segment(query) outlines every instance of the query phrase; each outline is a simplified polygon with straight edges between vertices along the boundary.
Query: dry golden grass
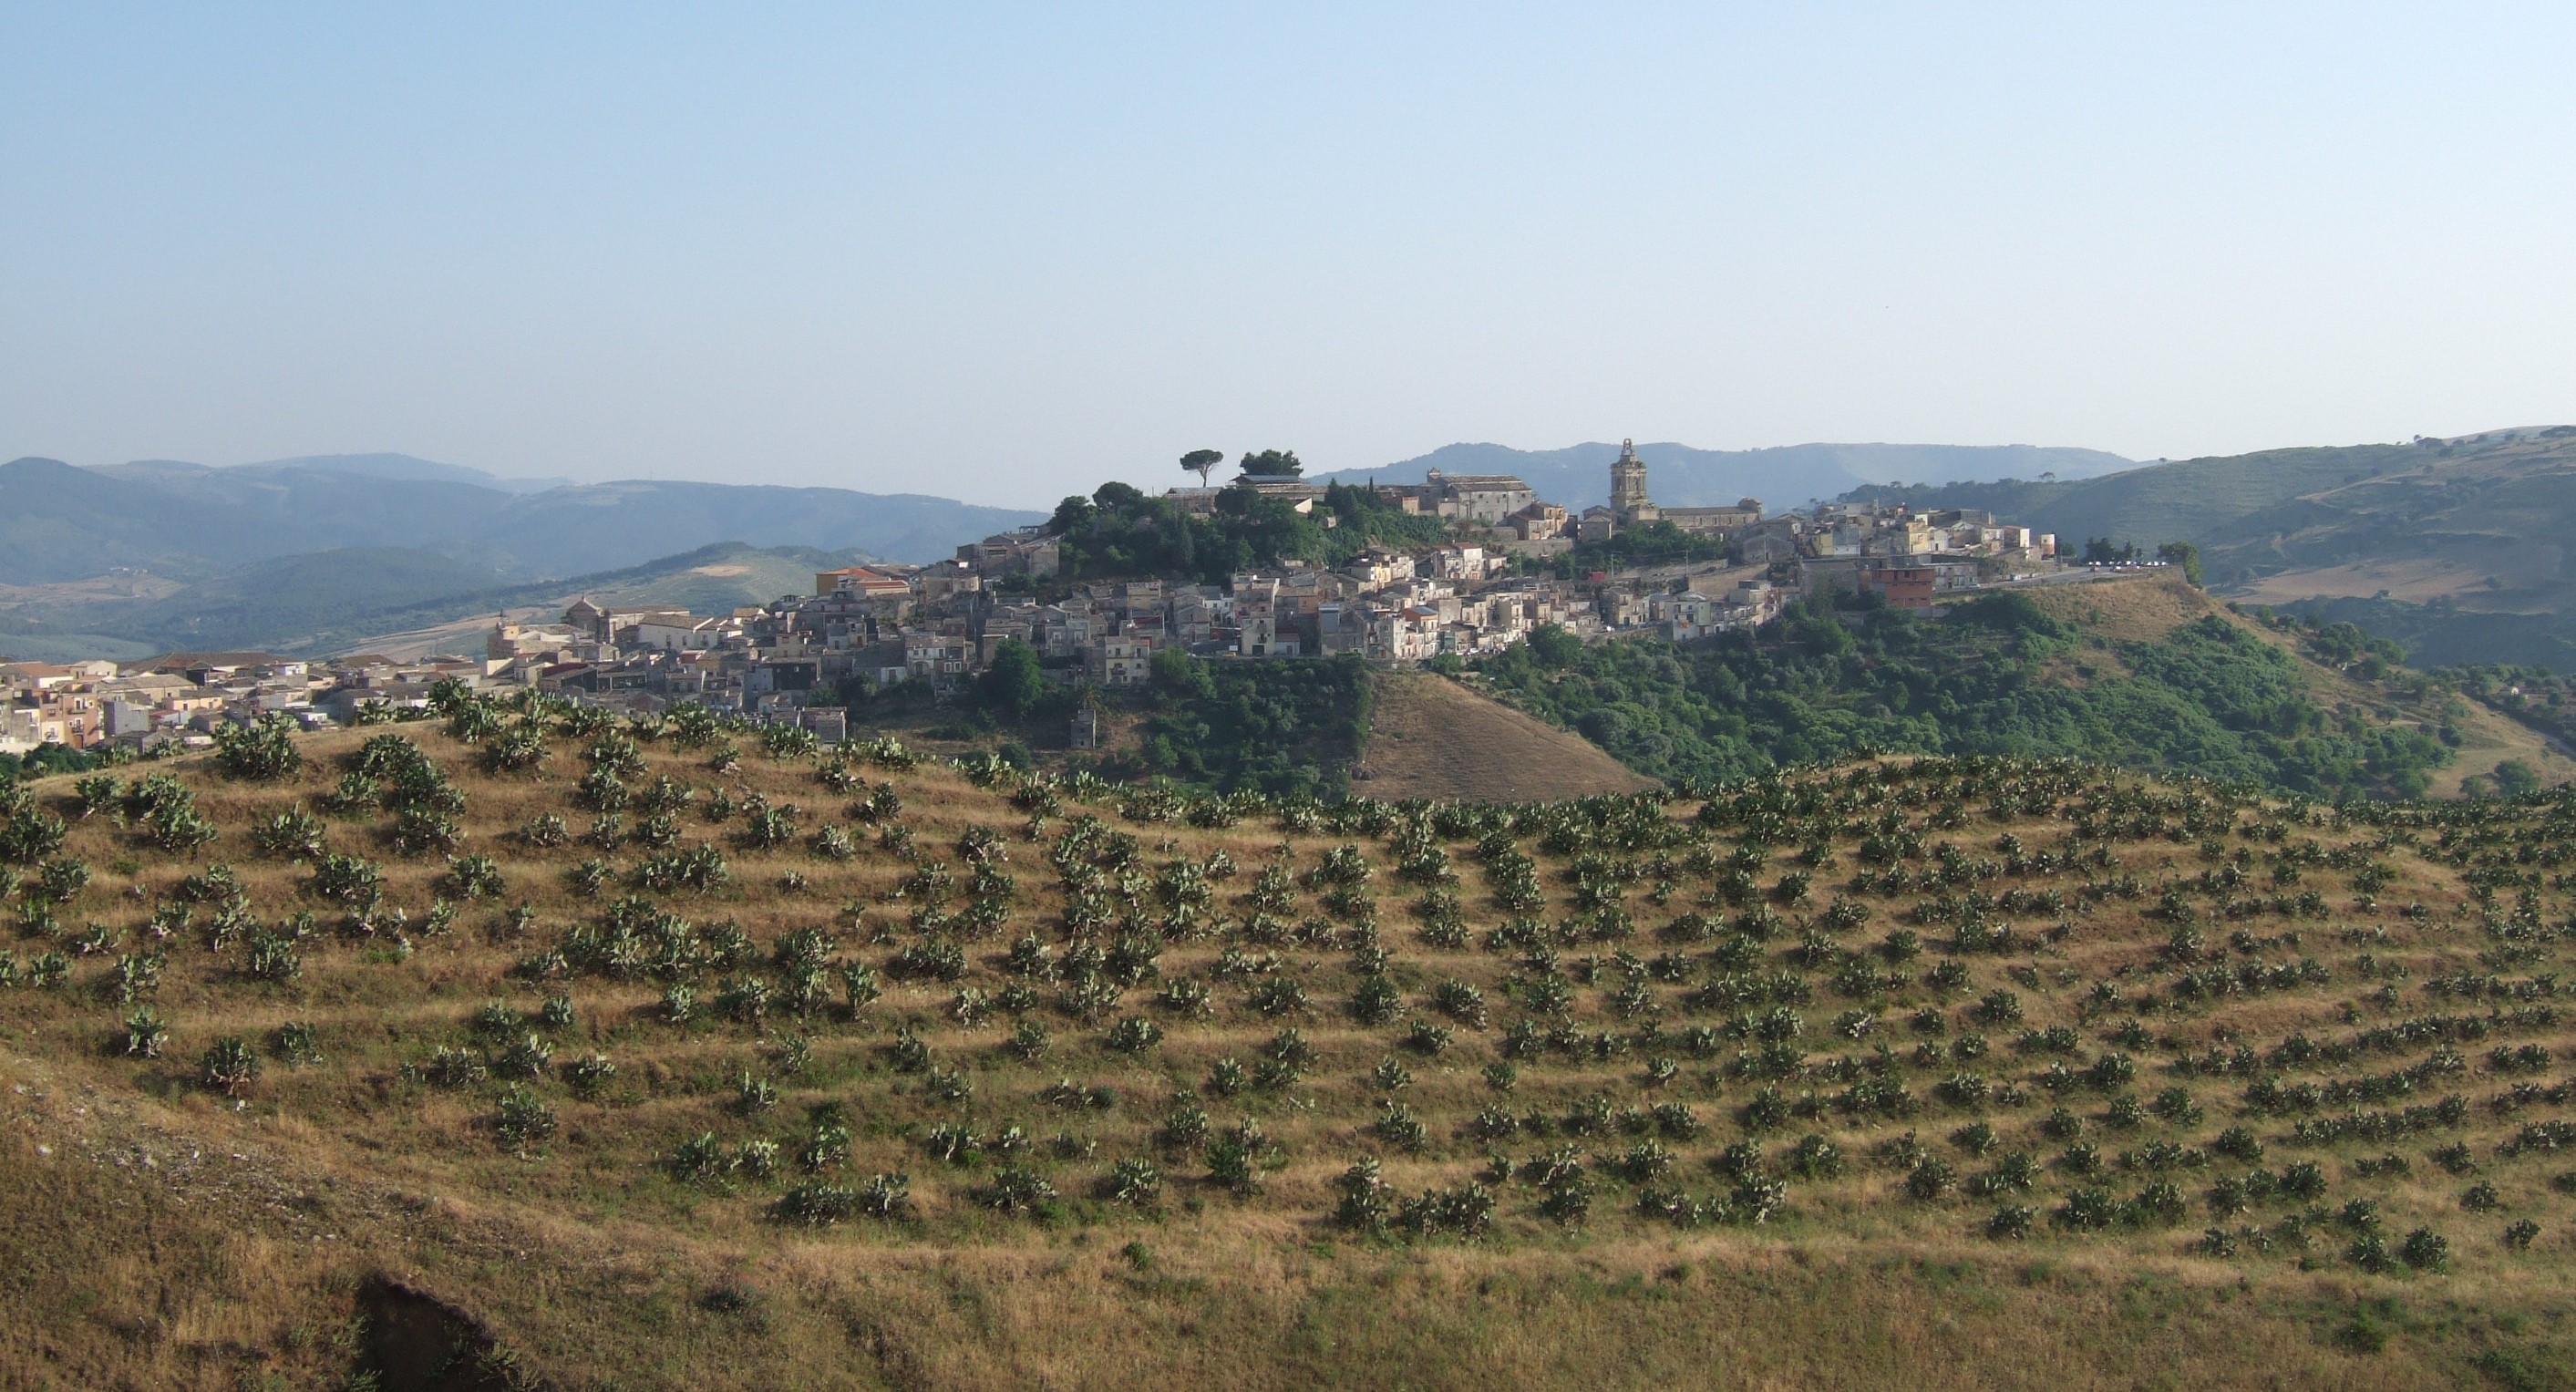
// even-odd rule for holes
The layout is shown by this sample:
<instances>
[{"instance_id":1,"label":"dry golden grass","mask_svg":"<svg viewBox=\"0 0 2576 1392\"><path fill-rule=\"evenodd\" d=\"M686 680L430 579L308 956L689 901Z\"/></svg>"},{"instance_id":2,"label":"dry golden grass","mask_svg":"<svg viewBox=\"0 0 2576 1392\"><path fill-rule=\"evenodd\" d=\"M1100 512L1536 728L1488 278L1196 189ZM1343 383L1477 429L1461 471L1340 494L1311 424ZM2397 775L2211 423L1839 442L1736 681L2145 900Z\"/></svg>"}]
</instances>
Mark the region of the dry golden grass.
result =
<instances>
[{"instance_id":1,"label":"dry golden grass","mask_svg":"<svg viewBox=\"0 0 2576 1392\"><path fill-rule=\"evenodd\" d=\"M1588 741L1500 703L1456 681L1426 673L1389 672L1378 683L1365 761L1355 773L1359 793L1384 800L1416 798L1516 801L1543 800L1637 791L1652 785Z\"/></svg>"},{"instance_id":2,"label":"dry golden grass","mask_svg":"<svg viewBox=\"0 0 2576 1392\"><path fill-rule=\"evenodd\" d=\"M0 1383L70 1387L336 1386L362 1359L368 1283L387 1278L450 1300L556 1387L1314 1386L1816 1386L2457 1385L2481 1366L2551 1377L2569 1346L2568 1198L2548 1186L2557 1164L2488 1158L2517 1121L2567 1114L2547 1103L2505 1120L2479 1107L2464 1131L2506 1207L2472 1216L2424 1152L2445 1135L2374 1146L2292 1147L2284 1120L2257 1120L2274 1166L2314 1155L2332 1175L2331 1202L2373 1197L2392 1238L2422 1224L2451 1238L2447 1273L2367 1275L2323 1232L2307 1256L2198 1252L2200 1172L2182 1174L2191 1219L2082 1237L2052 1232L2044 1213L2074 1182L2052 1172L2032 1198L2040 1228L2019 1243L1979 1235L1993 1201L1912 1201L1872 1150L1908 1129L1968 1175L1982 1166L1943 1138L1982 1114L2013 1148L2048 1156L2042 1091L2020 1106L1952 1107L1931 1090L1957 1064L1905 1065L1923 1110L1898 1121L1823 1111L1767 1138L1774 1164L1799 1133L1825 1135L1850 1157L1843 1177L1792 1182L1787 1209L1765 1225L1682 1228L1633 1212L1634 1187L1601 1174L1630 1137L1498 1141L1515 1161L1570 1141L1591 1148L1598 1191L1586 1224L1544 1220L1528 1185L1498 1182L1496 1229L1478 1244L1374 1238L1332 1224L1333 1177L1375 1154L1397 1196L1468 1180L1489 1151L1462 1126L1484 1104L1560 1116L1588 1097L1690 1103L1709 1132L1671 1145L1681 1187L1724 1192L1709 1166L1758 1084L1709 1059L1652 1042L1620 1058L1528 1060L1508 1098L1489 1089L1518 955L1424 943L1380 842L1282 832L1266 817L1219 830L1105 819L1140 839L1146 868L1224 850L1245 870L1218 890L1221 919L1281 846L1300 872L1343 843L1363 847L1390 975L1418 1019L1439 980L1477 984L1495 1018L1432 1058L1350 1018L1348 948L1275 946L1312 1010L1274 1021L1219 979L1213 1020L1177 1021L1132 990L1117 1012L1161 1019L1166 1042L1134 1058L1042 1003L1053 1049L1033 1064L1001 1051L1009 1015L970 1029L947 1012L955 986L895 982L866 1010L672 1027L652 980L521 981L511 967L602 911L564 878L590 848L537 851L507 833L541 811L567 815L580 758L564 743L536 777L485 777L469 748L406 726L469 796L467 849L496 857L508 884L436 936L418 932L446 867L385 852L374 819L333 822L333 846L375 859L415 928L408 955L321 927L294 983L253 983L193 930L174 939L154 1002L171 1035L161 1060L125 1058L104 954L77 959L69 988L0 990L0 1250L13 1316L0 1323ZM2321 1039L2443 1004L2420 983L2480 965L2492 945L2454 869L2396 847L2378 909L2354 906L2330 871L2331 921L2248 920L2257 936L2303 935L2244 959L2321 958L2332 984L2155 1012L2135 1090L2188 1085L2207 1121L2094 1134L2106 1153L2153 1138L2200 1144L2235 1117L2241 1081L2169 1077L2171 1059L2237 1037L2261 1049L2299 1030ZM193 864L147 851L103 815L76 824L69 849L96 877L58 916L62 940L103 923L138 951L149 910L194 868L233 865L262 920L312 910L307 867L258 859L244 829L280 807L317 802L365 731L310 739L306 772L280 787L225 782L202 762L174 766L225 836ZM2065 913L2070 930L2005 957L1973 956L1966 990L1896 989L1878 1028L1903 1053L1907 1012L1936 1005L1955 1038L1979 994L2015 990L2031 1026L2077 1025L2089 1056L2116 1018L2081 1006L2096 981L2137 994L2162 982L2153 892ZM726 845L734 881L718 893L657 896L701 925L732 918L765 953L789 929L831 927L841 952L880 964L909 935L892 892L914 866L871 846L851 863L740 848L692 812L687 837ZM772 1205L798 1174L683 1184L666 1162L689 1137L796 1142L810 1106L847 1108L854 1175L909 1171L916 1212L903 1223L781 1224ZM524 1159L494 1140L494 1085L443 1090L417 1076L434 1047L478 1048L469 1017L489 1001L526 1013L561 991L577 1020L552 1034L556 1064L599 1049L619 1071L595 1099L539 1080L561 1130ZM941 860L969 826L1004 835L1020 890L1010 926L971 944L969 984L998 993L1001 949L1027 928L1064 950L1054 877L1002 794L928 766L892 774L924 857ZM952 1168L924 1152L929 1127L962 1119L1090 1140L1088 1154L1028 1157L1064 1195L1040 1218L982 1205L996 1162ZM1252 1115L1284 1152L1259 1197L1233 1198L1153 1138L1173 1088L1194 1086L1217 1125ZM651 773L805 806L804 829L847 819L808 763L745 759L720 777L703 754L647 745ZM1251 1060L1282 1023L1300 1027L1320 1058L1296 1087L1220 1100L1204 1090L1217 1058ZM1369 1070L1392 1055L1414 1073L1403 1100L1430 1130L1417 1152L1375 1138ZM1902 812L1977 857L2005 830L2037 850L2068 838L2063 814L1941 828L1938 804ZM265 1068L237 1105L200 1083L197 1059L222 1036L251 1040ZM1167 1177L1163 1202L1139 1212L1094 1198L1093 1184L1121 1156L1152 1156ZM968 1104L936 1102L887 1047L901 1027L974 1081ZM1711 881L1685 874L1667 905L1631 890L1639 957L1709 949L1655 940ZM2190 844L2120 840L2117 865L2149 885L2207 868ZM1865 1052L1826 1031L1843 1007L1818 979L1802 1042L1816 1062ZM1210 978L1230 935L1172 941L1161 976ZM1615 966L1575 993L1584 1029L1620 1031ZM1471 929L1499 924L1467 843L1450 844ZM1115 1108L1067 1113L1037 1100L1060 1077L1117 1089ZM291 1067L270 1040L290 1020L318 1025L323 1061ZM2397 1008L2370 1002L2359 953L2409 970ZM2408 1178L2357 1179L2349 1163L2390 1148L2415 1157ZM1996 1030L1983 1070L1998 1082L2039 1072ZM1725 1020L1658 984L1667 1032ZM1852 836L1796 918L1819 911L1858 862ZM733 1103L743 1073L772 1077L779 1105L747 1116ZM1898 926L1912 894L1878 898L1854 948ZM1541 857L1550 923L1571 912L1560 857ZM2332 848L2368 838L2368 829L2289 825L2288 837ZM2531 1253L2508 1252L2496 1232L2524 1214L2544 1223ZM1660 1047L1682 1061L1672 1082L1649 1086L1643 1060ZM1784 971L1794 929L1764 944L1764 971ZM779 1046L806 1036L812 1061L789 1074ZM2564 1024L2509 1036L2570 1049ZM2471 1099L2501 1091L2472 1053ZM2361 1058L2347 1072L2394 1068L2413 1054ZM535 925L513 932L501 907L525 904ZM71 816L67 779L38 792ZM2081 876L2030 877L2071 894Z\"/></svg>"},{"instance_id":3,"label":"dry golden grass","mask_svg":"<svg viewBox=\"0 0 2576 1392\"><path fill-rule=\"evenodd\" d=\"M2055 619L2080 625L2089 633L2115 641L2158 641L2181 625L2224 610L2201 591L2172 576L2142 575L2075 584L2033 586L2018 591Z\"/></svg>"}]
</instances>

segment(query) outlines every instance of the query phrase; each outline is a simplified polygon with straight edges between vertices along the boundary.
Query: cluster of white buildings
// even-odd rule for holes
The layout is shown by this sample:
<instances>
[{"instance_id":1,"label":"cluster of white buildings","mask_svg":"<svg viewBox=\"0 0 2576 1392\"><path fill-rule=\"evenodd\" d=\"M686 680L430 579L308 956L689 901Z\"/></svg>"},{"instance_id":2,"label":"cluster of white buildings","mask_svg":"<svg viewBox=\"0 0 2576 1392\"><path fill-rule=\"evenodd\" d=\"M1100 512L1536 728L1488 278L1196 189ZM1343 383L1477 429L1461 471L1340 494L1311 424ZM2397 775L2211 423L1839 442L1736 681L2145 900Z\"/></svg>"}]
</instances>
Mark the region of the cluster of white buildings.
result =
<instances>
[{"instance_id":1,"label":"cluster of white buildings","mask_svg":"<svg viewBox=\"0 0 2576 1392\"><path fill-rule=\"evenodd\" d=\"M190 749L212 745L212 731L227 721L245 723L267 714L283 715L314 727L332 722L332 711L324 698L341 679L341 666L263 653L172 653L140 662L0 663L0 754L25 754L49 743L86 751L117 742L144 750L172 742Z\"/></svg>"},{"instance_id":2,"label":"cluster of white buildings","mask_svg":"<svg viewBox=\"0 0 2576 1392\"><path fill-rule=\"evenodd\" d=\"M1889 560L1956 560L1979 559L2040 563L2056 558L2056 537L2024 526L1999 522L1991 512L1954 509L1918 512L1899 506L1826 505L1817 507L1806 522L1804 554L1823 559L1854 558Z\"/></svg>"}]
</instances>

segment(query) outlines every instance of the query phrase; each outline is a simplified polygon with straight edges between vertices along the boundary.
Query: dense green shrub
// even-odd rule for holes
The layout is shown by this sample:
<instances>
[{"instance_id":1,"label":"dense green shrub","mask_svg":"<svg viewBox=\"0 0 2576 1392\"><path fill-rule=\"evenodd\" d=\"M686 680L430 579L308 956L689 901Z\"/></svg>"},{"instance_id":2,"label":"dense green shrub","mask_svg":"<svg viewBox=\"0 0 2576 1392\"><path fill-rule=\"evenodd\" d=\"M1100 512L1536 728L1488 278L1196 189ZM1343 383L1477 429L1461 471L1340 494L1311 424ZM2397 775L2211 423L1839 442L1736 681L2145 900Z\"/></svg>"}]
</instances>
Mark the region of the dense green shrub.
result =
<instances>
[{"instance_id":1,"label":"dense green shrub","mask_svg":"<svg viewBox=\"0 0 2576 1392\"><path fill-rule=\"evenodd\" d=\"M1643 638L1586 646L1550 630L1479 665L1494 688L1517 704L1578 731L1634 769L1671 780L1729 781L1776 767L1888 751L2087 759L2143 771L2276 786L2322 796L2409 796L2424 790L2427 772L2452 757L2433 734L2326 711L2310 698L2294 659L2223 618L2204 617L2155 640L2111 644L2121 666L2079 685L2053 679L2047 667L2076 653L2077 632L2017 592L2002 592L1957 606L1940 622L1882 609L1856 626L1827 609L1796 604L1765 629L1687 646Z\"/></svg>"}]
</instances>

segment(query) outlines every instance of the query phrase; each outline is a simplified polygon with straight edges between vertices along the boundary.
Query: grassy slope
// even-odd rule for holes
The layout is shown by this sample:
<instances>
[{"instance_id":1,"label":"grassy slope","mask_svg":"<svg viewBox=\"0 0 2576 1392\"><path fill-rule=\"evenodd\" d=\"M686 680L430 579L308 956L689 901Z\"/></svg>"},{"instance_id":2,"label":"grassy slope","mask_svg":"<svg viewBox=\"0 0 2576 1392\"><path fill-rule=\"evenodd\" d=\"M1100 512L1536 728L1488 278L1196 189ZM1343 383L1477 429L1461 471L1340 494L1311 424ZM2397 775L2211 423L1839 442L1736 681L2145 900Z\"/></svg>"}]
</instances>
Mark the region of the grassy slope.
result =
<instances>
[{"instance_id":1,"label":"grassy slope","mask_svg":"<svg viewBox=\"0 0 2576 1392\"><path fill-rule=\"evenodd\" d=\"M472 1045L466 1017L487 1000L533 1011L540 993L504 976L511 962L592 913L558 874L587 851L530 852L502 834L538 809L568 809L570 750L537 779L488 780L442 735L411 727L470 795L470 846L496 856L538 927L517 941L480 905L406 959L325 932L291 986L247 983L192 933L174 939L157 1004L173 1035L162 1062L116 1057L118 1009L96 995L103 964L82 958L69 991L0 991L8 1149L0 1164L0 1262L13 1296L0 1361L25 1385L223 1387L271 1369L289 1386L327 1386L354 1361L357 1291L384 1272L454 1300L558 1386L780 1386L1203 1385L1672 1385L1726 1367L1759 1384L1986 1386L2307 1384L2460 1385L2480 1360L2561 1377L2570 1343L2569 1200L2548 1191L2546 1160L2488 1160L2512 1125L2477 1107L2466 1130L2508 1213L2465 1215L2418 1139L2412 1180L2354 1179L2348 1162L2389 1146L2291 1147L2284 1122L2255 1120L2279 1164L2313 1154L2334 1178L2328 1204L2374 1196L2393 1235L2423 1222L2451 1235L2450 1274L2371 1277L2340 1261L2341 1235L2321 1233L2310 1271L2282 1256L2197 1256L2198 1213L2174 1228L1997 1244L1973 1235L1991 1202L1909 1202L1868 1152L1903 1128L1973 1171L1941 1138L1975 1113L1930 1099L1951 1064L1906 1069L1927 1110L1907 1122L1813 1121L1854 1159L1848 1178L1792 1184L1789 1213L1762 1228L1678 1229L1630 1214L1626 1184L1605 1183L1588 1226L1568 1232L1534 1216L1529 1188L1503 1184L1497 1233L1477 1247L1356 1242L1323 1222L1333 1174L1378 1151L1399 1194L1464 1180L1485 1151L1457 1128L1489 1096L1477 1075L1515 1009L1499 993L1508 958L1422 943L1383 869L1374 884L1394 976L1413 1003L1448 976L1483 985L1497 1030L1469 1030L1403 1094L1433 1138L1419 1156L1370 1140L1368 1071L1402 1031L1359 1028L1338 1011L1353 980L1339 952L1282 949L1317 1007L1301 1024L1323 1057L1294 1095L1207 1102L1220 1123L1255 1114L1286 1151L1262 1198L1231 1199L1174 1158L1164 1205L1140 1216L1089 1199L1088 1181L1118 1155L1149 1154L1162 1093L1226 1054L1250 1060L1276 1027L1221 981L1213 1023L1168 1022L1171 1040L1139 1062L1102 1048L1099 1031L1040 1009L1058 1043L1033 1066L997 1051L1004 1026L965 1029L944 1016L950 988L895 985L861 1016L675 1029L652 1019L657 985L582 978L556 1057L604 1049L620 1073L596 1102L538 1083L564 1125L540 1159L511 1156L490 1135L491 1088L439 1091L402 1075L436 1044ZM2334 983L2150 1015L2152 1028L2195 1052L2236 1033L2261 1049L2295 1029L2340 1039L2345 1000L2370 1024L2428 1011L2477 1011L2419 984L2467 967L2486 943L2453 870L2396 848L2385 905L2421 898L2429 920L2351 909L2335 874L2309 872L2381 961L2411 968L2397 1007L2376 1005L2332 927L2254 919L2257 934L2303 931ZM781 1182L688 1188L658 1163L689 1135L792 1140L808 1102L845 1102L857 1129L853 1171L911 1170L919 1218L812 1232L765 1219ZM2065 943L1968 961L1975 978L1948 1013L1998 986L2020 992L2031 1024L2080 1024L2090 1055L2110 1021L2078 1011L2090 982L2122 978L2131 997L2159 982L2146 899L2083 912ZM800 854L732 851L737 887L674 905L702 923L729 916L765 948L786 928L848 921L834 906L878 902L908 868L873 850L846 868ZM1038 1162L1069 1198L1044 1225L974 1204L992 1170L953 1170L922 1154L921 1129L960 1114L1095 1137L1091 1159ZM1700 1193L1753 1085L1692 1062L1662 1094L1640 1087L1637 1059L1596 1063L1527 1062L1512 1109L1562 1111L1587 1095L1689 1101L1711 1127L1678 1151L1677 1183ZM61 921L138 927L186 867L137 848L102 817L78 824L71 847L99 876ZM289 787L245 788L182 764L264 916L298 908L302 869L254 859L240 829L328 786L318 765ZM320 1024L326 1061L298 1070L273 1058L238 1110L195 1083L193 1060L219 1034L259 1040L294 1018ZM970 824L1017 833L1000 796L932 769L892 775L923 847L944 847ZM1301 869L1346 838L1286 835L1264 820L1221 831L1134 824L1151 864L1222 848L1252 868L1284 840ZM757 759L722 779L699 756L653 749L654 770L838 812L807 769ZM935 1103L888 1065L887 1042L903 1022L976 1082L971 1107ZM777 1072L771 1044L801 1030L815 1056L774 1112L745 1117L731 1105L742 1072ZM2235 1117L2236 1083L2200 1080L2206 1123L2098 1135L2106 1152L2153 1136L2201 1144ZM1050 926L1055 895L1039 848L1013 845L1022 925ZM1058 1077L1118 1087L1116 1110L1064 1114L1034 1100ZM420 921L441 867L387 859L391 897ZM2136 874L2197 870L2187 845L2112 842ZM2049 1154L2033 1103L1987 1110L2008 1147ZM1465 845L1452 845L1472 926L1498 922ZM1166 977L1206 974L1220 944L1191 938L1165 953ZM2493 1233L2516 1214L2544 1223L2533 1255L2504 1252ZM1585 1029L1625 1029L1605 998L1612 976L1576 1001ZM1829 1058L1834 997L1819 987L1804 1045ZM2054 811L2008 824L2036 848L2070 828ZM2440 1087L2483 1099L2505 1085L2476 1065ZM1670 909L1630 900L1651 930L1707 884L1687 876ZM997 991L999 935L978 945L974 984ZM1660 987L1673 1028L1721 1020ZM1850 942L1873 941L1917 895L1897 895ZM1888 1002L1887 1032L1931 993L1908 985ZM381 856L364 826L341 823L334 843ZM2147 1049L2138 1092L2178 1082ZM1991 1077L2034 1073L1998 1041ZM2291 839L2340 845L2360 832L2292 828ZM843 935L839 949L881 962L891 947ZM354 732L307 743L317 761L355 744ZM1949 833L1981 853L1999 823ZM1565 886L1548 870L1549 919L1567 912ZM2341 1073L2393 1068L2412 1056L2366 1057ZM2069 1184L2052 1174L2031 1202L2045 1209ZM791 867L812 883L791 895L773 885ZM1598 1169L1626 1140L1591 1141ZM2562 1027L2513 1040L2576 1043ZM1506 1141L1516 1159L1559 1143Z\"/></svg>"},{"instance_id":2,"label":"grassy slope","mask_svg":"<svg viewBox=\"0 0 2576 1392\"><path fill-rule=\"evenodd\" d=\"M1381 675L1360 790L1367 796L1390 800L1416 797L1509 800L1549 799L1634 791L1650 785L1589 742L1485 696L1462 683L1423 673L1390 672Z\"/></svg>"}]
</instances>

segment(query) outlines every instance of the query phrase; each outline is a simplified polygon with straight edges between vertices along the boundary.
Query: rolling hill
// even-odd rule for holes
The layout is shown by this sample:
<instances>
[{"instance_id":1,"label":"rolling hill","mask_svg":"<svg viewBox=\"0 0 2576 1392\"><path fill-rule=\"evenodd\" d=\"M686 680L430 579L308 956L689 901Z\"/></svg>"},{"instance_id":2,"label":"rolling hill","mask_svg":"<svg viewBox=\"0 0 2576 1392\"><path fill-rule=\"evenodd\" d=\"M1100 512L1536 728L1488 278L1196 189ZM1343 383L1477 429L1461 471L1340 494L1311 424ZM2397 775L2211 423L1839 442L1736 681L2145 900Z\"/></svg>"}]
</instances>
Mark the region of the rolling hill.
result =
<instances>
[{"instance_id":1,"label":"rolling hill","mask_svg":"<svg viewBox=\"0 0 2576 1392\"><path fill-rule=\"evenodd\" d=\"M1648 443L1636 447L1651 469L1651 489L1657 501L1674 506L1730 505L1746 495L1759 498L1775 511L1835 495L1864 484L1909 480L1925 482L2041 476L2083 477L2134 467L2132 461L2099 451L2043 447L1870 444L1812 444L1743 451L1704 450L1673 443ZM1546 499L1579 509L1606 501L1608 465L1619 455L1616 443L1590 443L1553 450L1521 450L1499 445L1460 443L1378 469L1341 471L1316 477L1318 481L1403 483L1421 481L1426 471L1518 474Z\"/></svg>"},{"instance_id":2,"label":"rolling hill","mask_svg":"<svg viewBox=\"0 0 2576 1392\"><path fill-rule=\"evenodd\" d=\"M651 480L556 486L516 493L462 470L394 456L360 456L220 469L186 463L142 462L92 470L32 457L0 465L0 584L25 585L76 581L122 569L145 569L182 579L201 579L259 561L335 548L397 548L437 552L514 581L614 570L731 538L757 545L855 549L891 559L921 562L946 556L960 543L1045 516L918 495Z\"/></svg>"},{"instance_id":3,"label":"rolling hill","mask_svg":"<svg viewBox=\"0 0 2576 1392\"><path fill-rule=\"evenodd\" d=\"M1704 1384L1714 1361L1750 1385L2052 1388L2137 1385L2551 1386L2569 1367L2576 1218L2564 875L2576 848L2563 802L2326 807L2045 761L1890 759L1746 783L1705 804L1656 796L1523 805L1221 802L920 763L884 744L844 761L692 722L621 732L557 707L466 707L453 724L352 730L12 790L0 810L20 919L0 993L1 1374L27 1386L724 1387L1636 1387Z\"/></svg>"},{"instance_id":4,"label":"rolling hill","mask_svg":"<svg viewBox=\"0 0 2576 1392\"><path fill-rule=\"evenodd\" d=\"M2085 481L1956 484L1937 488L1865 488L1849 496L1939 507L1986 508L2053 532L2068 546L2094 535L2151 546L2167 539L2199 544L2213 584L2264 588L2269 599L2401 589L2414 599L2487 590L2486 577L2558 603L2559 536L2576 513L2576 425L2400 444L2284 450L2160 463Z\"/></svg>"}]
</instances>

